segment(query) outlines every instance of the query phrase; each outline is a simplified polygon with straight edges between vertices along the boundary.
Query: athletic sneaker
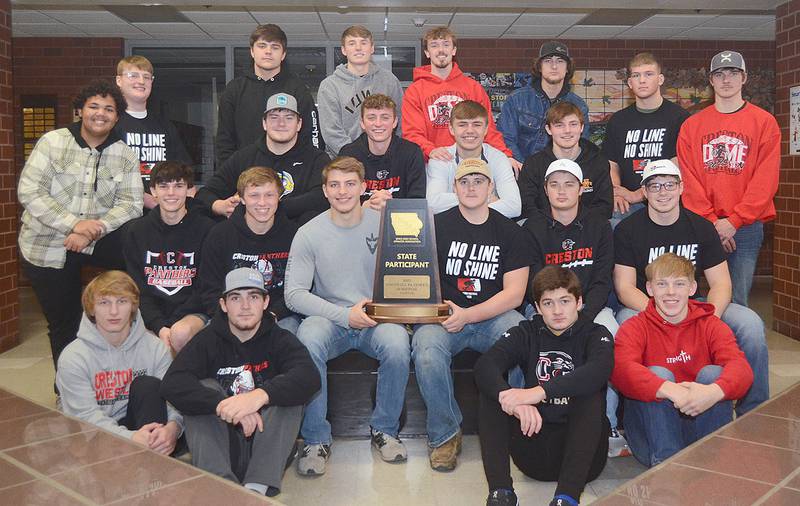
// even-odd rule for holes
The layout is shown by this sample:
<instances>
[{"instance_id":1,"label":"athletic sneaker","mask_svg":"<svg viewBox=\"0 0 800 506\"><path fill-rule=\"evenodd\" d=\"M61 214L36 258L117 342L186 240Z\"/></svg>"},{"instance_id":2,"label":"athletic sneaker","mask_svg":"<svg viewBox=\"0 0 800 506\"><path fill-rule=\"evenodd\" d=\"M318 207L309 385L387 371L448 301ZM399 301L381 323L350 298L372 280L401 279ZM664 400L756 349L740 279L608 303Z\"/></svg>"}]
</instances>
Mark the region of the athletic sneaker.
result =
<instances>
[{"instance_id":1,"label":"athletic sneaker","mask_svg":"<svg viewBox=\"0 0 800 506\"><path fill-rule=\"evenodd\" d=\"M558 494L560 495L555 496L551 502L550 502L549 506L577 506L580 504L576 500L569 496L562 494Z\"/></svg>"},{"instance_id":2,"label":"athletic sneaker","mask_svg":"<svg viewBox=\"0 0 800 506\"><path fill-rule=\"evenodd\" d=\"M507 489L498 489L491 492L488 496L486 502L486 506L519 506L519 501L514 491Z\"/></svg>"},{"instance_id":3,"label":"athletic sneaker","mask_svg":"<svg viewBox=\"0 0 800 506\"><path fill-rule=\"evenodd\" d=\"M405 446L399 438L386 434L381 431L375 430L371 428L371 444L379 453L382 459L387 462L403 462L407 460L407 454Z\"/></svg>"},{"instance_id":4,"label":"athletic sneaker","mask_svg":"<svg viewBox=\"0 0 800 506\"><path fill-rule=\"evenodd\" d=\"M322 444L313 444L311 445L304 445L302 453L297 463L297 470L300 475L321 475L325 473L326 464L331 452L330 445Z\"/></svg>"},{"instance_id":5,"label":"athletic sneaker","mask_svg":"<svg viewBox=\"0 0 800 506\"><path fill-rule=\"evenodd\" d=\"M608 456L609 458L630 456L631 453L624 436L620 434L618 430L616 428L612 429L608 440L609 441Z\"/></svg>"}]
</instances>

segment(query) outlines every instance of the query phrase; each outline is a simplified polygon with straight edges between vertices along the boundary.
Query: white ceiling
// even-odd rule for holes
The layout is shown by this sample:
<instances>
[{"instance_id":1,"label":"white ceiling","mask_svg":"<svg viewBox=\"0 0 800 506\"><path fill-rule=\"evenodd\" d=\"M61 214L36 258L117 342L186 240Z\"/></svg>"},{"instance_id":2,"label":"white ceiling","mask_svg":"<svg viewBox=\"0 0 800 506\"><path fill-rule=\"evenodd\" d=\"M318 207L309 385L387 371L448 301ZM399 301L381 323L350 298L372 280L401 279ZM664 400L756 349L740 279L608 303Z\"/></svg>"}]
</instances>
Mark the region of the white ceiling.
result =
<instances>
[{"instance_id":1,"label":"white ceiling","mask_svg":"<svg viewBox=\"0 0 800 506\"><path fill-rule=\"evenodd\" d=\"M774 5L781 2L758 0L712 0L704 10L686 10L685 1L643 0L636 2L636 10L645 9L644 17L634 24L581 24L588 14L597 13L599 5L618 8L629 6L629 2L599 1L570 3L570 8L552 8L565 3L556 1L536 2L551 7L525 7L526 2L497 2L499 6L491 9L472 7L473 4L486 5L485 1L459 0L461 6L420 8L403 1L390 2L390 7L297 7L302 4L328 5L343 2L307 2L296 0L294 7L236 6L220 6L230 2L216 1L213 7L176 5L177 2L161 0L160 4L172 5L186 18L186 22L130 22L99 6L66 0L57 7L34 0L12 3L12 32L15 37L55 36L110 37L116 36L139 40L233 40L245 42L256 24L270 22L280 24L292 42L330 40L337 41L343 30L354 24L363 24L373 32L376 40L398 41L416 39L431 26L448 25L462 38L565 38L574 39L611 38L622 39L631 38L733 40L773 40L775 35ZM124 1L105 0L104 5L132 4ZM425 23L422 27L415 26L415 20ZM439 6L445 2L430 2Z\"/></svg>"}]
</instances>

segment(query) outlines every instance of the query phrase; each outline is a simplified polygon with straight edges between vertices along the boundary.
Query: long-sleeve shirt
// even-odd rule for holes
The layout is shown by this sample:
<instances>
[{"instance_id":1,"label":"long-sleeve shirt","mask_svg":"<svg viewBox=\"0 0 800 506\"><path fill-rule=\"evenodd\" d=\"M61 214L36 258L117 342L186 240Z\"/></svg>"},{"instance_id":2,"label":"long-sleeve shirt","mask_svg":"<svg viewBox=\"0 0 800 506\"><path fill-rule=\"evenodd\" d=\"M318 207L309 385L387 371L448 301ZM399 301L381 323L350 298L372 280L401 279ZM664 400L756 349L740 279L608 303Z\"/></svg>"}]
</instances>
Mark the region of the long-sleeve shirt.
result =
<instances>
[{"instance_id":1,"label":"long-sleeve shirt","mask_svg":"<svg viewBox=\"0 0 800 506\"><path fill-rule=\"evenodd\" d=\"M522 207L520 194L509 159L506 155L488 144L483 143L482 157L488 164L491 172L494 185L494 191L498 199L490 203L489 207L496 210L508 218L514 219L520 215ZM460 160L456 152L456 144L447 149L453 156L453 160L447 162L439 160L429 160L427 167L427 187L426 192L429 206L434 213L442 212L458 205L458 199L454 191L456 170Z\"/></svg>"},{"instance_id":2,"label":"long-sleeve shirt","mask_svg":"<svg viewBox=\"0 0 800 506\"><path fill-rule=\"evenodd\" d=\"M375 266L375 255L378 243L380 216L376 211L364 207L361 222L352 228L343 228L334 224L328 212L322 213L299 229L292 243L287 268L284 295L287 306L295 312L308 316L321 316L342 327L349 328L349 308L363 299L372 297Z\"/></svg>"},{"instance_id":3,"label":"long-sleeve shirt","mask_svg":"<svg viewBox=\"0 0 800 506\"><path fill-rule=\"evenodd\" d=\"M107 234L142 214L143 190L137 155L112 131L104 142L93 149L80 136L81 123L77 122L69 127L48 132L37 142L22 171L17 192L19 200L24 208L19 239L20 251L27 261L39 267L62 268L66 260L64 241L78 222L84 220L101 220ZM93 241L82 252L88 254L93 253L94 245Z\"/></svg>"},{"instance_id":4,"label":"long-sleeve shirt","mask_svg":"<svg viewBox=\"0 0 800 506\"><path fill-rule=\"evenodd\" d=\"M677 149L684 186L682 201L685 207L713 222L726 217L735 228L758 221L771 221L776 215L773 199L778 187L780 164L781 132L773 115L750 103L746 103L744 107L736 112L727 114L719 112L713 105L687 119L683 124L679 133Z\"/></svg>"}]
</instances>

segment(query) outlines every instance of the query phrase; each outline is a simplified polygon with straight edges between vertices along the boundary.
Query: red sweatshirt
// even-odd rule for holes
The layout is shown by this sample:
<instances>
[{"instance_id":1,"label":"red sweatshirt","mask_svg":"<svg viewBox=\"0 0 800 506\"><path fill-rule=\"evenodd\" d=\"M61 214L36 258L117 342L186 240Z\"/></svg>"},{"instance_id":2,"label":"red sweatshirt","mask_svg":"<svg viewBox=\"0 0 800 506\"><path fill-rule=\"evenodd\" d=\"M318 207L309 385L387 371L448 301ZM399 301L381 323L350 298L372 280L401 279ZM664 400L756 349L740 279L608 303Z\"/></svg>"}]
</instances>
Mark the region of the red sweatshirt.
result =
<instances>
[{"instance_id":1,"label":"red sweatshirt","mask_svg":"<svg viewBox=\"0 0 800 506\"><path fill-rule=\"evenodd\" d=\"M723 372L715 382L723 391L726 399L739 399L746 393L753 381L753 373L730 328L714 315L714 305L689 299L689 313L681 323L673 324L665 321L658 313L651 298L646 310L628 320L620 327L615 339L615 366L610 381L627 397L646 402L656 401L656 393L665 381L647 369L652 366L660 366L672 371L676 382L694 381L699 371L706 365L718 365L723 367Z\"/></svg>"},{"instance_id":2,"label":"red sweatshirt","mask_svg":"<svg viewBox=\"0 0 800 506\"><path fill-rule=\"evenodd\" d=\"M775 118L768 112L747 102L742 109L733 113L721 113L712 105L692 116L683 123L678 137L677 150L684 186L682 201L685 207L713 222L727 217L733 226L737 228L758 221L768 221L775 218L775 210L773 199L778 188L781 134Z\"/></svg>"},{"instance_id":3,"label":"red sweatshirt","mask_svg":"<svg viewBox=\"0 0 800 506\"><path fill-rule=\"evenodd\" d=\"M486 92L478 82L464 75L456 63L453 63L453 67L447 78L443 80L432 74L430 65L415 68L413 72L414 81L404 94L402 105L402 133L404 138L419 145L423 151L426 161L434 148L453 145L455 141L449 130L450 113L453 106L464 100L473 100L484 106L489 114L489 128L484 142L502 151L509 157L513 154L506 146L501 133L497 130L491 111L491 103Z\"/></svg>"}]
</instances>

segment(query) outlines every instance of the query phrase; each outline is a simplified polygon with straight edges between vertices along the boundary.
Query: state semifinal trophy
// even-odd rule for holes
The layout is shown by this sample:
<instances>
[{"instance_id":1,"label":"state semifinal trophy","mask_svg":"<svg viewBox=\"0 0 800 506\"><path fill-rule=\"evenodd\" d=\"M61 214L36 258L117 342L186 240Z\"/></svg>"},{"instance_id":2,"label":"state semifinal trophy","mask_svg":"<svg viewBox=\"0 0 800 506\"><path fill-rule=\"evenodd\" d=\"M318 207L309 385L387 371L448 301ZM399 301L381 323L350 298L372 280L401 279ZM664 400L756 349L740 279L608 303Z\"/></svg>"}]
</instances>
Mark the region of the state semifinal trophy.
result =
<instances>
[{"instance_id":1,"label":"state semifinal trophy","mask_svg":"<svg viewBox=\"0 0 800 506\"><path fill-rule=\"evenodd\" d=\"M375 276L372 302L366 304L366 314L376 322L410 323L439 323L449 318L449 307L442 302L433 216L425 199L391 199L386 202L381 218L379 241L376 258Z\"/></svg>"}]
</instances>

